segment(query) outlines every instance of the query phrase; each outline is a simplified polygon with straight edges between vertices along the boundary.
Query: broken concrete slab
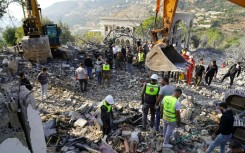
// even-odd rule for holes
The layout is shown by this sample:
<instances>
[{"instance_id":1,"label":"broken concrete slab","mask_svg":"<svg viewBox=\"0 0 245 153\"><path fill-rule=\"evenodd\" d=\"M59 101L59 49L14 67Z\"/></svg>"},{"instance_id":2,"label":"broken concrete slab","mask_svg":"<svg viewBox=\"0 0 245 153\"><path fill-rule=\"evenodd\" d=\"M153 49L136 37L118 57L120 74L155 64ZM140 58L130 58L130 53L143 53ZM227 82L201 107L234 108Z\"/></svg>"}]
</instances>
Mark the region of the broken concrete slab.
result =
<instances>
[{"instance_id":1,"label":"broken concrete slab","mask_svg":"<svg viewBox=\"0 0 245 153\"><path fill-rule=\"evenodd\" d=\"M74 124L74 126L79 126L83 128L87 123L88 121L82 118L79 118Z\"/></svg>"}]
</instances>

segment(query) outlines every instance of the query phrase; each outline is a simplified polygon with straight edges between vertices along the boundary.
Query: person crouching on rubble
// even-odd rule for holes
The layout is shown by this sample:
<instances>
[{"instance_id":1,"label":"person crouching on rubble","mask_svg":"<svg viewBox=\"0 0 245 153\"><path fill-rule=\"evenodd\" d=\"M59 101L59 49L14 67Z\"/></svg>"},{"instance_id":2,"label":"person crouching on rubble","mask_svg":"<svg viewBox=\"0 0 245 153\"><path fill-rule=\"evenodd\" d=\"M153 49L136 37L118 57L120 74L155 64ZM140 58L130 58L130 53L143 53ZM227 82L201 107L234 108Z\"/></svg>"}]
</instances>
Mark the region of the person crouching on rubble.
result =
<instances>
[{"instance_id":1,"label":"person crouching on rubble","mask_svg":"<svg viewBox=\"0 0 245 153\"><path fill-rule=\"evenodd\" d=\"M180 112L181 105L178 99L182 94L182 93L181 89L175 89L175 90L172 96L165 96L162 102L161 109L161 114L163 114L164 125L163 128L163 134L164 138L163 147L167 148L171 148L174 146L170 144L169 145L169 141L174 129L175 129L176 126L180 126L181 123Z\"/></svg>"},{"instance_id":2,"label":"person crouching on rubble","mask_svg":"<svg viewBox=\"0 0 245 153\"><path fill-rule=\"evenodd\" d=\"M101 108L100 106L101 112L101 118L103 125L103 136L108 135L111 129L111 119L113 119L113 115L112 106L114 104L114 100L112 96L110 95L108 95L103 101Z\"/></svg>"},{"instance_id":3,"label":"person crouching on rubble","mask_svg":"<svg viewBox=\"0 0 245 153\"><path fill-rule=\"evenodd\" d=\"M141 94L143 107L142 106L143 116L143 125L142 130L146 130L147 121L147 117L149 109L150 109L151 118L150 123L150 127L152 131L155 123L155 114L156 110L155 107L157 99L157 98L160 88L157 83L158 79L158 76L155 74L154 73L151 77L151 82L146 84L143 89Z\"/></svg>"},{"instance_id":4,"label":"person crouching on rubble","mask_svg":"<svg viewBox=\"0 0 245 153\"><path fill-rule=\"evenodd\" d=\"M20 78L20 85L24 85L27 89L31 91L33 88L28 79L26 78L24 73L22 72L19 74Z\"/></svg>"},{"instance_id":5,"label":"person crouching on rubble","mask_svg":"<svg viewBox=\"0 0 245 153\"><path fill-rule=\"evenodd\" d=\"M43 68L42 70L43 71L39 73L37 78L39 82L41 85L41 90L42 100L44 99L44 95L46 99L48 96L47 92L48 88L48 70L47 68Z\"/></svg>"},{"instance_id":6,"label":"person crouching on rubble","mask_svg":"<svg viewBox=\"0 0 245 153\"><path fill-rule=\"evenodd\" d=\"M222 114L218 129L212 136L213 141L214 140L210 145L207 150L206 153L212 153L215 147L220 146L220 153L225 153L225 151L226 143L231 140L232 136L234 120L233 114L232 110L228 109L227 108L227 104L223 102L219 104L219 108L222 113Z\"/></svg>"}]
</instances>

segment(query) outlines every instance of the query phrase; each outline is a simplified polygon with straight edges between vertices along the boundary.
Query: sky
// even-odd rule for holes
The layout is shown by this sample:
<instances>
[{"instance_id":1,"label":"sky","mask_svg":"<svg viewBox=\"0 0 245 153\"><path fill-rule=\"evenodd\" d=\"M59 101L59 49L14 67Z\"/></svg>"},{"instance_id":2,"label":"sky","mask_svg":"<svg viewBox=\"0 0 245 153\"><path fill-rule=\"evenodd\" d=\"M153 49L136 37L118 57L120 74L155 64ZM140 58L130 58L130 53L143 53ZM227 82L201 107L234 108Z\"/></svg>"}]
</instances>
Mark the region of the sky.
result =
<instances>
[{"instance_id":1,"label":"sky","mask_svg":"<svg viewBox=\"0 0 245 153\"><path fill-rule=\"evenodd\" d=\"M10 4L10 5L8 9L8 13L6 14L5 15L1 21L0 19L0 27L13 26L19 26L21 23L21 19L24 18L23 11L22 12L22 7L19 5L15 3L14 3ZM37 0L40 5L41 8L43 9L50 6L56 2L65 1L63 0ZM12 17L10 19L10 16L14 16Z\"/></svg>"}]
</instances>

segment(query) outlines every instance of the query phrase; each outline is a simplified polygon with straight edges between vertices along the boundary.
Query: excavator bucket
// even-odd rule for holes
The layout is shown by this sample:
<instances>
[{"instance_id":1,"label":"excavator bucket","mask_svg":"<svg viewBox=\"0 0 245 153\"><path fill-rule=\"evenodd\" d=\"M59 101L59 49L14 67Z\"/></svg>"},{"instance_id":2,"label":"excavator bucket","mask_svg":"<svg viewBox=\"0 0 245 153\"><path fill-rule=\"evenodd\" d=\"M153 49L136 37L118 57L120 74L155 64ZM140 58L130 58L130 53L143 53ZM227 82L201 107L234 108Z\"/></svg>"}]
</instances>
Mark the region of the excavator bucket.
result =
<instances>
[{"instance_id":1,"label":"excavator bucket","mask_svg":"<svg viewBox=\"0 0 245 153\"><path fill-rule=\"evenodd\" d=\"M33 61L42 63L46 63L47 59L48 58L52 58L51 50L50 47L49 40L48 36L42 36L35 38L31 38L28 36L24 36L22 40L22 45L24 56L27 59Z\"/></svg>"},{"instance_id":2,"label":"excavator bucket","mask_svg":"<svg viewBox=\"0 0 245 153\"><path fill-rule=\"evenodd\" d=\"M164 48L161 48L160 45L155 45L147 55L146 58L145 64L150 70L157 71L184 71L188 65L187 61L180 55L172 45L168 46Z\"/></svg>"}]
</instances>

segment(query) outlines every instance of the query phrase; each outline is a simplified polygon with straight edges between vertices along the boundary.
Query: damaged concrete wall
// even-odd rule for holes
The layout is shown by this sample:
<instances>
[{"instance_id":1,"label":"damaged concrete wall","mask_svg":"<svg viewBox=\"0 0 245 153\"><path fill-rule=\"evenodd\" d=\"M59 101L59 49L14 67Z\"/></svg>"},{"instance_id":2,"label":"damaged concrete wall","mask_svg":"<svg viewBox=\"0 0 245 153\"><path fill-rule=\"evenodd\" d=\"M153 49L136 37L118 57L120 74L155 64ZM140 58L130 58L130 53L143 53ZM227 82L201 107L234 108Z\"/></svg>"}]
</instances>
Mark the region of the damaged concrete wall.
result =
<instances>
[{"instance_id":1,"label":"damaged concrete wall","mask_svg":"<svg viewBox=\"0 0 245 153\"><path fill-rule=\"evenodd\" d=\"M31 92L27 90L25 86L18 87L13 83L15 86L7 85L1 85L0 88L0 120L1 118L0 127L0 153L27 153L31 152L38 153L45 153L47 152L43 129L41 120L39 116L39 111L35 110L35 100Z\"/></svg>"}]
</instances>

